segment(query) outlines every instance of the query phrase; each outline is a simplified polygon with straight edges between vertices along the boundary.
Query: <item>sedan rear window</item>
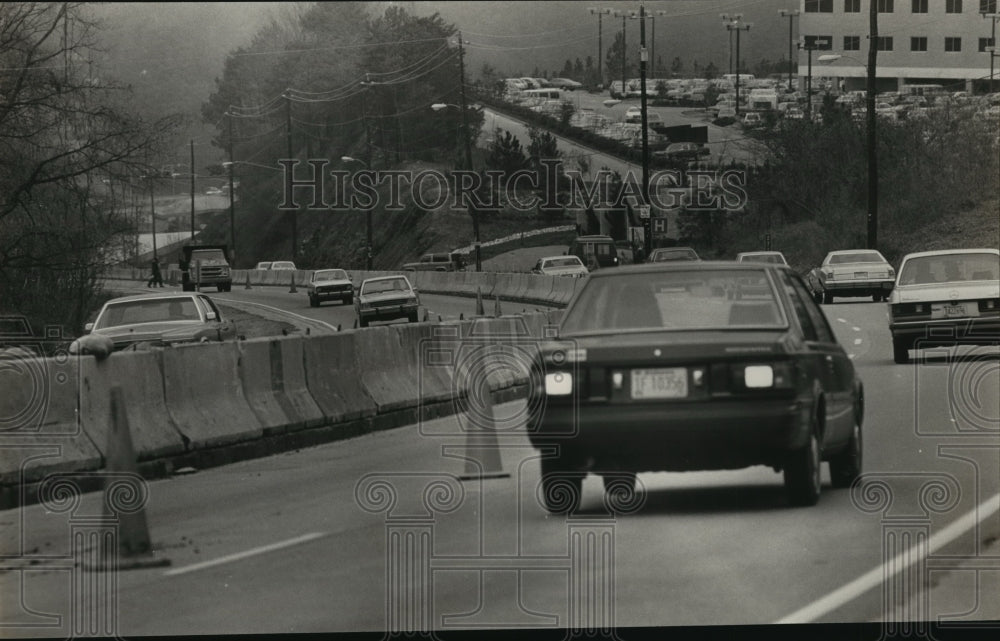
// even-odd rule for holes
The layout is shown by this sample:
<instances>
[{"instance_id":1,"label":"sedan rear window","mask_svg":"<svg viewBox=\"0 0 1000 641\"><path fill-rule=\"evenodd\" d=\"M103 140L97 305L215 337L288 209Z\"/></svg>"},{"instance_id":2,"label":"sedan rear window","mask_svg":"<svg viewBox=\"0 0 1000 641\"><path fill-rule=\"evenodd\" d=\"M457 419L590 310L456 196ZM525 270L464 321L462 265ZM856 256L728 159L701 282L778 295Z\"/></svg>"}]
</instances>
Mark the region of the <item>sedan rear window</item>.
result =
<instances>
[{"instance_id":1,"label":"sedan rear window","mask_svg":"<svg viewBox=\"0 0 1000 641\"><path fill-rule=\"evenodd\" d=\"M946 254L917 257L907 260L902 267L899 279L899 285L914 285L952 282L1000 280L1000 256L990 253L969 253L967 254Z\"/></svg>"},{"instance_id":2,"label":"sedan rear window","mask_svg":"<svg viewBox=\"0 0 1000 641\"><path fill-rule=\"evenodd\" d=\"M565 318L562 328L563 335L629 330L697 330L745 327L784 327L787 323L771 283L763 270L695 270L652 273L631 273L590 280Z\"/></svg>"},{"instance_id":3,"label":"sedan rear window","mask_svg":"<svg viewBox=\"0 0 1000 641\"><path fill-rule=\"evenodd\" d=\"M409 292L410 288L406 280L402 278L393 279L370 281L363 284L362 293L364 295L384 293L392 291L398 291Z\"/></svg>"},{"instance_id":4,"label":"sedan rear window","mask_svg":"<svg viewBox=\"0 0 1000 641\"><path fill-rule=\"evenodd\" d=\"M193 299L189 298L140 300L112 304L108 305L94 326L98 329L133 324L172 321L200 321L200 315Z\"/></svg>"},{"instance_id":5,"label":"sedan rear window","mask_svg":"<svg viewBox=\"0 0 1000 641\"><path fill-rule=\"evenodd\" d=\"M855 252L851 253L830 255L829 264L868 263L881 263L885 262L884 258L877 252Z\"/></svg>"},{"instance_id":6,"label":"sedan rear window","mask_svg":"<svg viewBox=\"0 0 1000 641\"><path fill-rule=\"evenodd\" d=\"M582 264L578 257L574 256L570 257L550 259L544 262L544 267L548 268L567 267L577 267L582 266Z\"/></svg>"}]
</instances>

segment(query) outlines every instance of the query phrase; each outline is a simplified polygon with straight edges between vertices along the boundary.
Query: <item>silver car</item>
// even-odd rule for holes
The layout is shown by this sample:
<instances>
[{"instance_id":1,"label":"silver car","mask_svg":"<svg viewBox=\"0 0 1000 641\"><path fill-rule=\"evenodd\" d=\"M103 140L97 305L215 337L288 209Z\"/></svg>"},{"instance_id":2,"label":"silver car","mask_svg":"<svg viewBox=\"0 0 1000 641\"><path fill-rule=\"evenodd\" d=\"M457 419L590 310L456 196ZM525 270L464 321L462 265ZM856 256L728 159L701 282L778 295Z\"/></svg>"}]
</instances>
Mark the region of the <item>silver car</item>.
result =
<instances>
[{"instance_id":1,"label":"silver car","mask_svg":"<svg viewBox=\"0 0 1000 641\"><path fill-rule=\"evenodd\" d=\"M818 271L824 304L831 304L835 296L842 297L871 296L874 302L885 301L894 287L896 273L885 258L877 250L856 249L829 252Z\"/></svg>"},{"instance_id":2,"label":"silver car","mask_svg":"<svg viewBox=\"0 0 1000 641\"><path fill-rule=\"evenodd\" d=\"M233 323L223 318L219 309L208 296L198 293L175 293L165 294L129 296L110 300L103 306L94 323L88 323L85 328L86 332L106 336L112 339L116 351L142 343L160 346L194 342L220 341L235 338L236 332Z\"/></svg>"}]
</instances>

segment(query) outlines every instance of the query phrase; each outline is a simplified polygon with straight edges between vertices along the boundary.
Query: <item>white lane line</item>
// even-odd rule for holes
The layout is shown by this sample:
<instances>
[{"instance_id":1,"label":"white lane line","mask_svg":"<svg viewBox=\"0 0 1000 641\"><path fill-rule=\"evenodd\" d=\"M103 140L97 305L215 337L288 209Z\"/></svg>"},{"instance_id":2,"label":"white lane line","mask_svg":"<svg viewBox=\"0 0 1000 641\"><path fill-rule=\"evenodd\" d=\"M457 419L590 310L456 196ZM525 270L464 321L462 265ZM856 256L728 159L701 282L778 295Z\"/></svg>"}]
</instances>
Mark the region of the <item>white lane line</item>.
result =
<instances>
[{"instance_id":1,"label":"white lane line","mask_svg":"<svg viewBox=\"0 0 1000 641\"><path fill-rule=\"evenodd\" d=\"M854 326L856 327L852 327L853 331L861 331L861 329L862 328Z\"/></svg>"},{"instance_id":2,"label":"white lane line","mask_svg":"<svg viewBox=\"0 0 1000 641\"><path fill-rule=\"evenodd\" d=\"M971 529L980 521L984 521L1000 510L1000 494L996 494L983 502L938 532L931 536L924 548L918 543L860 577L825 596L776 622L777 623L807 623L812 622L856 598L918 562Z\"/></svg>"},{"instance_id":3,"label":"white lane line","mask_svg":"<svg viewBox=\"0 0 1000 641\"><path fill-rule=\"evenodd\" d=\"M853 359L857 356L854 354L849 354L849 359Z\"/></svg>"},{"instance_id":4,"label":"white lane line","mask_svg":"<svg viewBox=\"0 0 1000 641\"><path fill-rule=\"evenodd\" d=\"M847 323L847 320L846 320L842 318L837 318L836 320L841 323Z\"/></svg>"},{"instance_id":5,"label":"white lane line","mask_svg":"<svg viewBox=\"0 0 1000 641\"><path fill-rule=\"evenodd\" d=\"M854 339L854 345L858 345L862 343L863 342L862 339L858 338Z\"/></svg>"},{"instance_id":6,"label":"white lane line","mask_svg":"<svg viewBox=\"0 0 1000 641\"><path fill-rule=\"evenodd\" d=\"M174 576L188 573L228 563L290 547L326 536L329 533L315 532L284 541L251 549L246 551L225 556L216 559L165 571L163 576Z\"/></svg>"},{"instance_id":7,"label":"white lane line","mask_svg":"<svg viewBox=\"0 0 1000 641\"><path fill-rule=\"evenodd\" d=\"M324 326L334 332L338 331L336 327L330 324L320 320L303 316L286 310L260 303L236 299L230 299L218 297L212 297L216 300L233 303L237 305L251 305L261 307L275 312L284 315L290 316L306 322L319 324Z\"/></svg>"}]
</instances>

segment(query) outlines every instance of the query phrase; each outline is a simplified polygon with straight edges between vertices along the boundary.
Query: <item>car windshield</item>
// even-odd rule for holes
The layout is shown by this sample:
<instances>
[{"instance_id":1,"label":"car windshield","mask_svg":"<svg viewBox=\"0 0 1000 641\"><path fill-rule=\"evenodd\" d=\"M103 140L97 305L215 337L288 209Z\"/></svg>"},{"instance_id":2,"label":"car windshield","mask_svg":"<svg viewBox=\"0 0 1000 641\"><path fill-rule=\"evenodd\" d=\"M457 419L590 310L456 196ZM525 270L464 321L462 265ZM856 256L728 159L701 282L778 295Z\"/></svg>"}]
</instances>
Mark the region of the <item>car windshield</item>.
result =
<instances>
[{"instance_id":1,"label":"car windshield","mask_svg":"<svg viewBox=\"0 0 1000 641\"><path fill-rule=\"evenodd\" d=\"M750 254L748 255L744 255L740 257L740 262L749 262L775 264L785 264L780 254Z\"/></svg>"},{"instance_id":2,"label":"car windshield","mask_svg":"<svg viewBox=\"0 0 1000 641\"><path fill-rule=\"evenodd\" d=\"M871 251L855 252L840 254L834 254L829 257L828 264L833 265L838 264L861 263L881 263L885 262L883 258L879 253Z\"/></svg>"},{"instance_id":3,"label":"car windshield","mask_svg":"<svg viewBox=\"0 0 1000 641\"><path fill-rule=\"evenodd\" d=\"M908 259L902 267L899 278L900 285L915 285L963 281L987 281L1000 279L1000 255L989 253L970 253L968 254L948 254L925 256Z\"/></svg>"},{"instance_id":4,"label":"car windshield","mask_svg":"<svg viewBox=\"0 0 1000 641\"><path fill-rule=\"evenodd\" d=\"M138 300L109 304L96 322L95 328L99 329L133 324L175 321L201 321L200 316L194 300L189 297L181 298Z\"/></svg>"},{"instance_id":5,"label":"car windshield","mask_svg":"<svg viewBox=\"0 0 1000 641\"><path fill-rule=\"evenodd\" d=\"M653 252L651 262L664 262L673 261L694 260L698 260L697 253L690 249L686 249L682 250L657 250Z\"/></svg>"},{"instance_id":6,"label":"car windshield","mask_svg":"<svg viewBox=\"0 0 1000 641\"><path fill-rule=\"evenodd\" d=\"M371 281L363 283L362 292L363 295L377 294L395 291L409 292L410 288L406 280L402 278Z\"/></svg>"},{"instance_id":7,"label":"car windshield","mask_svg":"<svg viewBox=\"0 0 1000 641\"><path fill-rule=\"evenodd\" d=\"M294 263L286 261L280 261L272 263L271 269L295 269Z\"/></svg>"},{"instance_id":8,"label":"car windshield","mask_svg":"<svg viewBox=\"0 0 1000 641\"><path fill-rule=\"evenodd\" d=\"M220 250L199 250L192 252L191 262L198 261L220 261L225 260L224 253Z\"/></svg>"},{"instance_id":9,"label":"car windshield","mask_svg":"<svg viewBox=\"0 0 1000 641\"><path fill-rule=\"evenodd\" d=\"M577 267L581 267L582 264L578 257L573 256L571 257L564 257L549 259L543 263L543 268Z\"/></svg>"},{"instance_id":10,"label":"car windshield","mask_svg":"<svg viewBox=\"0 0 1000 641\"><path fill-rule=\"evenodd\" d=\"M700 269L696 270L619 274L608 277L590 279L564 320L561 331L565 335L656 330L705 330L744 327L777 328L786 324L773 288L764 270Z\"/></svg>"},{"instance_id":11,"label":"car windshield","mask_svg":"<svg viewBox=\"0 0 1000 641\"><path fill-rule=\"evenodd\" d=\"M328 270L321 270L314 273L313 280L315 281L338 280L347 280L348 278L346 272L340 269L332 269Z\"/></svg>"}]
</instances>

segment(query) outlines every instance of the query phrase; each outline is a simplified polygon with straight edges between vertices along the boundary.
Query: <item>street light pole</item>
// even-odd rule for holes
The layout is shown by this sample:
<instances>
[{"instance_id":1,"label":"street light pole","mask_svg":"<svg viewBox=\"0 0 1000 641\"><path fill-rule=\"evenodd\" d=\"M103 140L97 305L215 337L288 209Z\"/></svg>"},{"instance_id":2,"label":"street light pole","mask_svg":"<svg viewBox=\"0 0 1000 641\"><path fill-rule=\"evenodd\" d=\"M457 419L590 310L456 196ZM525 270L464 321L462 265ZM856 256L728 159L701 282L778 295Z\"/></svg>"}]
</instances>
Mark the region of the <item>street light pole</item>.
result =
<instances>
[{"instance_id":1,"label":"street light pole","mask_svg":"<svg viewBox=\"0 0 1000 641\"><path fill-rule=\"evenodd\" d=\"M368 207L366 211L366 269L370 272L373 268L373 237L372 214L372 207ZM344 162L357 162L363 164L366 169L370 169L370 156L367 162L348 156L342 156L341 159Z\"/></svg>"},{"instance_id":2,"label":"street light pole","mask_svg":"<svg viewBox=\"0 0 1000 641\"><path fill-rule=\"evenodd\" d=\"M998 20L1000 20L1000 13L991 13L981 12L981 15L984 19L989 18L991 21L991 33L990 44L989 46L995 48L990 51L990 70L989 91L991 94L994 90L994 62L996 42L996 25Z\"/></svg>"},{"instance_id":3,"label":"street light pole","mask_svg":"<svg viewBox=\"0 0 1000 641\"><path fill-rule=\"evenodd\" d=\"M812 118L812 93L811 89L812 71L812 52L817 49L822 48L817 46L816 40L803 39L799 41L798 48L807 51L807 77L806 81L807 107L806 111L808 120ZM820 56L820 61L824 61L824 56Z\"/></svg>"},{"instance_id":4,"label":"street light pole","mask_svg":"<svg viewBox=\"0 0 1000 641\"><path fill-rule=\"evenodd\" d=\"M735 88L735 112L738 118L740 111L740 96L739 92L740 84L740 33L743 31L749 31L752 25L749 23L740 23L741 16L736 16L731 22L726 25L727 29L731 32L736 30L736 57Z\"/></svg>"},{"instance_id":5,"label":"street light pole","mask_svg":"<svg viewBox=\"0 0 1000 641\"><path fill-rule=\"evenodd\" d=\"M596 62L598 66L598 78L599 82L603 87L604 81L604 73L602 57L602 21L603 15L607 15L611 14L611 9L605 8L604 9L590 8L589 11L592 15L597 15L598 19L598 56Z\"/></svg>"},{"instance_id":6,"label":"street light pole","mask_svg":"<svg viewBox=\"0 0 1000 641\"><path fill-rule=\"evenodd\" d=\"M285 100L286 124L286 137L287 157L290 161L293 156L292 133L291 108L291 98L290 94L287 90L283 96ZM292 262L296 259L297 253L297 213L295 210L290 210L291 221L290 225L291 229L291 242L292 244L291 257ZM286 187L289 199L294 202L292 194L292 171L286 172Z\"/></svg>"},{"instance_id":7,"label":"street light pole","mask_svg":"<svg viewBox=\"0 0 1000 641\"><path fill-rule=\"evenodd\" d=\"M147 177L150 190L151 216L151 224L153 252L153 258L157 259L158 255L157 246L155 216L155 210L154 187L152 180L152 173Z\"/></svg>"},{"instance_id":8,"label":"street light pole","mask_svg":"<svg viewBox=\"0 0 1000 641\"><path fill-rule=\"evenodd\" d=\"M622 77L621 96L624 100L626 96L626 69L627 59L626 36L626 21L628 17L627 13L620 11L614 11L612 15L622 18L622 45L621 49L622 65Z\"/></svg>"},{"instance_id":9,"label":"street light pole","mask_svg":"<svg viewBox=\"0 0 1000 641\"><path fill-rule=\"evenodd\" d=\"M644 205L649 206L649 161L647 107L646 78L646 69L648 54L645 45L645 12L644 5L640 4L639 14L640 28L640 94L642 137L642 196ZM650 218L649 223L649 231L644 233L645 255L647 256L651 253L652 243L652 222Z\"/></svg>"},{"instance_id":10,"label":"street light pole","mask_svg":"<svg viewBox=\"0 0 1000 641\"><path fill-rule=\"evenodd\" d=\"M461 32L458 32L458 43L460 70L460 106L464 140L466 167L471 172L473 168L473 163L471 145L471 141L468 124L466 95L465 90L464 57L464 50ZM468 207L473 223L476 264L476 272L482 271L481 247L478 213L471 198Z\"/></svg>"},{"instance_id":11,"label":"street light pole","mask_svg":"<svg viewBox=\"0 0 1000 641\"><path fill-rule=\"evenodd\" d=\"M233 128L233 116L227 110L226 115L228 118L228 148L229 158L228 179L230 230L230 253L234 269L236 265L236 234L235 221L234 198L234 151Z\"/></svg>"},{"instance_id":12,"label":"street light pole","mask_svg":"<svg viewBox=\"0 0 1000 641\"><path fill-rule=\"evenodd\" d=\"M194 242L195 232L195 169L194 146L194 141L192 138L190 141L190 202L190 230L192 243Z\"/></svg>"},{"instance_id":13,"label":"street light pole","mask_svg":"<svg viewBox=\"0 0 1000 641\"><path fill-rule=\"evenodd\" d=\"M727 23L726 26L729 33L729 75L733 74L733 30L730 26L738 23L742 18L742 14L720 14L720 17Z\"/></svg>"},{"instance_id":14,"label":"street light pole","mask_svg":"<svg viewBox=\"0 0 1000 641\"><path fill-rule=\"evenodd\" d=\"M792 87L792 79L794 64L792 57L793 55L793 19L801 14L799 10L787 10L783 9L778 12L783 17L787 17L789 20L789 63L788 86L789 92Z\"/></svg>"},{"instance_id":15,"label":"street light pole","mask_svg":"<svg viewBox=\"0 0 1000 641\"><path fill-rule=\"evenodd\" d=\"M876 81L878 38L878 3L871 1L869 15L870 28L867 73L867 126L868 186L867 249L877 249L878 205L878 181L876 127Z\"/></svg>"}]
</instances>

